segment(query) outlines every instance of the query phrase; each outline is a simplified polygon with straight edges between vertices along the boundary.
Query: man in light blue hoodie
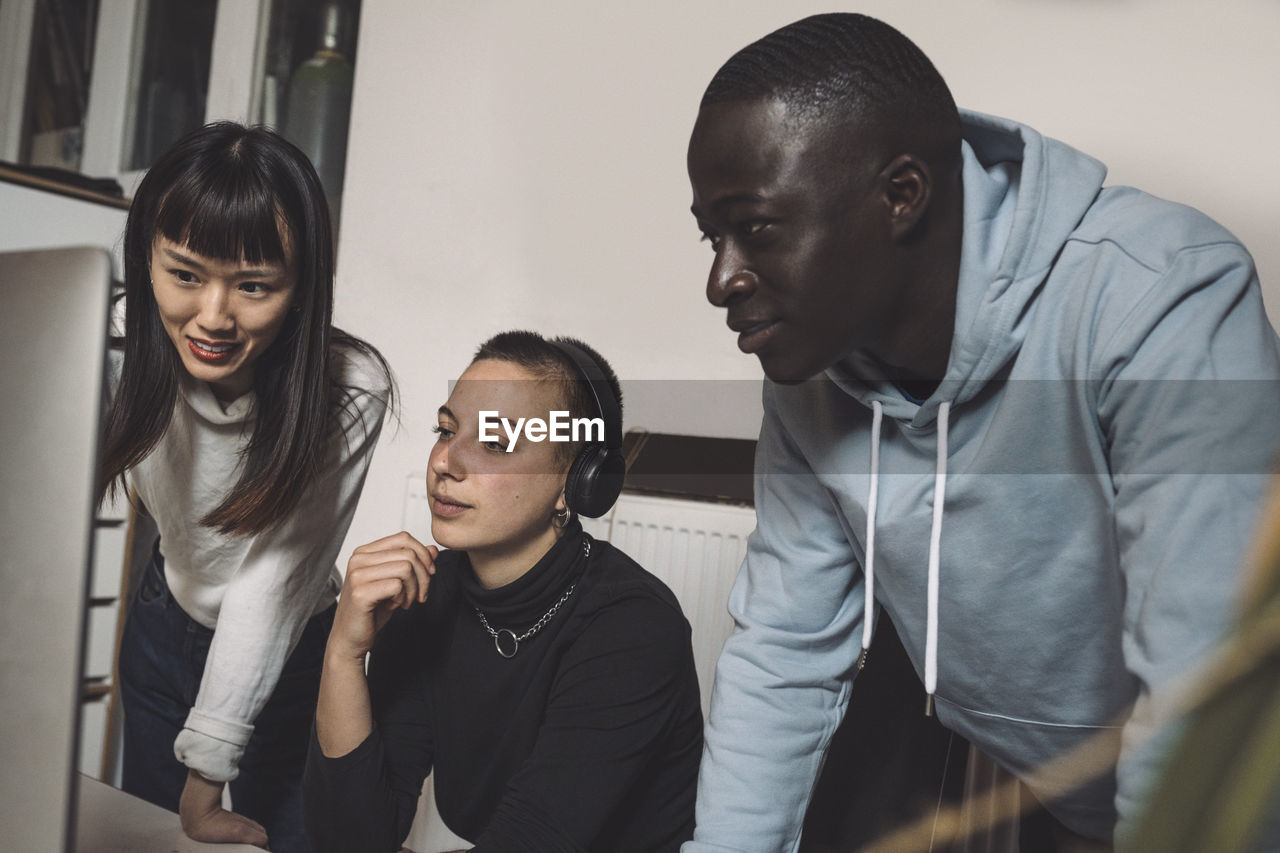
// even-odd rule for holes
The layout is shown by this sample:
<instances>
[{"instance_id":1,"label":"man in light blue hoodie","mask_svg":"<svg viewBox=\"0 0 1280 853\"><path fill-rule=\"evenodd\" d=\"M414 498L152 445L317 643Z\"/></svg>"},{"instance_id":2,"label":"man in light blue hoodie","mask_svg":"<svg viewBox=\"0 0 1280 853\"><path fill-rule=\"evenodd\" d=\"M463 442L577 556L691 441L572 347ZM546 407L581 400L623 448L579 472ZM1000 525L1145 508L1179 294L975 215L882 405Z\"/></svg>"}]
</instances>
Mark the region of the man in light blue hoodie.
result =
<instances>
[{"instance_id":1,"label":"man in light blue hoodie","mask_svg":"<svg viewBox=\"0 0 1280 853\"><path fill-rule=\"evenodd\" d=\"M958 110L929 60L899 32L866 16L838 14L800 20L739 51L717 74L704 95L688 151L694 215L715 252L706 294L767 374L755 486L758 524L729 604L737 624L718 664L700 779L696 834L685 853L796 850L807 802L882 609L891 616L938 719L1022 781L1072 837L1109 844L1139 812L1176 719L1176 684L1203 664L1230 625L1241 562L1251 540L1274 459L1280 413L1280 345L1263 312L1253 260L1231 234L1196 211L1123 187L1103 188L1104 165L1019 123Z\"/></svg>"}]
</instances>

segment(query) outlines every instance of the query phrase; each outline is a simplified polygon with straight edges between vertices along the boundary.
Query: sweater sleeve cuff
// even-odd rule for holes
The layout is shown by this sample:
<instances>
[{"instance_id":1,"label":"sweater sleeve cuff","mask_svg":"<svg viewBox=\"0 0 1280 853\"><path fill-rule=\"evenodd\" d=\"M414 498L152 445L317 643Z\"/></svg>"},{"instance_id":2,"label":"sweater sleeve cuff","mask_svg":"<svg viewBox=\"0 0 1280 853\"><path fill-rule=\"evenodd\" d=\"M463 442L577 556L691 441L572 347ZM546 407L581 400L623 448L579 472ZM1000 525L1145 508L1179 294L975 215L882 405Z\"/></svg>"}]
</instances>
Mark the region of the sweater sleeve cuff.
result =
<instances>
[{"instance_id":1,"label":"sweater sleeve cuff","mask_svg":"<svg viewBox=\"0 0 1280 853\"><path fill-rule=\"evenodd\" d=\"M174 754L179 761L211 781L218 782L229 782L238 776L238 764L253 731L253 725L213 717L196 709L191 709L183 729L179 734L174 745Z\"/></svg>"}]
</instances>

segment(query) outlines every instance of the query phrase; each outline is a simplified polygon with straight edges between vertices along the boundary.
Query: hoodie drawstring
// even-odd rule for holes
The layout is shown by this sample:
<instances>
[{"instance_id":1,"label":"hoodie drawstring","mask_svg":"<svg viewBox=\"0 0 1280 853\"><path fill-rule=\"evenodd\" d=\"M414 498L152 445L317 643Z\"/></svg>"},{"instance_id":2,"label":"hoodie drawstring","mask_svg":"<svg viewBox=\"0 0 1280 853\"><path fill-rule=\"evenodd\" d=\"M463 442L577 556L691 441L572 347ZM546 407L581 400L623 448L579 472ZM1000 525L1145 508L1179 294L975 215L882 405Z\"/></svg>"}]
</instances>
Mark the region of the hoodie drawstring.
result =
<instances>
[{"instance_id":1,"label":"hoodie drawstring","mask_svg":"<svg viewBox=\"0 0 1280 853\"><path fill-rule=\"evenodd\" d=\"M927 623L925 659L926 716L932 715L937 682L938 609L940 580L940 541L946 483L950 402L941 402L937 417L937 453L927 581ZM883 414L880 401L872 401L872 412L870 484L867 502L867 523L864 573L865 579L864 618L862 648L857 665L860 670L866 661L873 633L874 597L875 524L879 485L879 448Z\"/></svg>"},{"instance_id":2,"label":"hoodie drawstring","mask_svg":"<svg viewBox=\"0 0 1280 853\"><path fill-rule=\"evenodd\" d=\"M937 455L928 572L927 626L925 660L926 715L931 717L933 710L933 699L937 684L938 607L940 576L940 539L945 496L950 402L941 402L937 417Z\"/></svg>"},{"instance_id":3,"label":"hoodie drawstring","mask_svg":"<svg viewBox=\"0 0 1280 853\"><path fill-rule=\"evenodd\" d=\"M857 665L859 670L865 665L873 635L874 601L874 568L875 522L878 494L879 478L879 446L883 413L880 401L873 401L872 406L873 413L871 439L870 485L867 503L866 553L864 570L865 580L864 624L863 629L862 648Z\"/></svg>"}]
</instances>

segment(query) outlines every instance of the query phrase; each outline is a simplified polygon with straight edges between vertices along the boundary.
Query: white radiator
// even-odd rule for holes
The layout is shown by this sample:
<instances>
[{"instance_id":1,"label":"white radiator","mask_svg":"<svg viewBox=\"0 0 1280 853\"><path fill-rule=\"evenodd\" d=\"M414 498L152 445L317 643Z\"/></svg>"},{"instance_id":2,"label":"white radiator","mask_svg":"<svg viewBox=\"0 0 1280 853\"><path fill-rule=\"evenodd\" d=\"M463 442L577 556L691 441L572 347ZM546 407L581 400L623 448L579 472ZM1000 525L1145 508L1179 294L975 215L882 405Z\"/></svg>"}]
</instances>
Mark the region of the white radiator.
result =
<instances>
[{"instance_id":1,"label":"white radiator","mask_svg":"<svg viewBox=\"0 0 1280 853\"><path fill-rule=\"evenodd\" d=\"M746 550L746 539L756 524L753 508L624 493L609 514L599 519L582 519L585 530L598 539L609 541L663 581L672 589L691 625L693 650L701 692L704 717L708 710L715 664L722 646L733 627L727 611L727 597ZM434 808L432 780L428 778L413 829L405 845L422 853L457 849L464 842L445 829ZM430 542L430 517L424 473L412 473L407 480L402 527L424 542Z\"/></svg>"}]
</instances>

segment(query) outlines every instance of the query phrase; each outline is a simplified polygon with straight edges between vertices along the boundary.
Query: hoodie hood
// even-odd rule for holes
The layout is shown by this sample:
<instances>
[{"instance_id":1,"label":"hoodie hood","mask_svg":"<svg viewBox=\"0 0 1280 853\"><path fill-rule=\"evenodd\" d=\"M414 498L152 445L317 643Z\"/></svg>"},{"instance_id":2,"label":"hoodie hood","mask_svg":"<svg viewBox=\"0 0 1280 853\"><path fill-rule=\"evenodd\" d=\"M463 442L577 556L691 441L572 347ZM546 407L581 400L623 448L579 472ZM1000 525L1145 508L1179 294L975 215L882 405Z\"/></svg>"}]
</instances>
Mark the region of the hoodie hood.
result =
<instances>
[{"instance_id":1,"label":"hoodie hood","mask_svg":"<svg viewBox=\"0 0 1280 853\"><path fill-rule=\"evenodd\" d=\"M908 399L891 381L864 381L855 377L870 375L855 357L838 364L826 373L837 385L872 410L872 457L867 502L863 639L863 661L872 639L875 608L875 544L880 476L879 444L884 416L906 423L913 429L936 432L936 455L927 567L924 684L928 698L926 713L931 713L938 680L942 529L946 498L951 410L974 398L1018 354L1033 318L1032 305L1064 245L1097 197L1107 170L1099 161L1012 121L965 111L962 115L963 232L952 345L944 380L922 404Z\"/></svg>"},{"instance_id":2,"label":"hoodie hood","mask_svg":"<svg viewBox=\"0 0 1280 853\"><path fill-rule=\"evenodd\" d=\"M858 377L875 374L857 354L827 370L827 377L868 407L879 401L886 416L922 427L935 421L941 401L959 405L972 398L1015 357L1026 335L1027 320L1036 297L1057 256L1100 191L1107 170L1101 162L1012 120L961 110L964 225L953 337L945 379L922 406L907 400L892 383L882 380L869 381Z\"/></svg>"}]
</instances>

